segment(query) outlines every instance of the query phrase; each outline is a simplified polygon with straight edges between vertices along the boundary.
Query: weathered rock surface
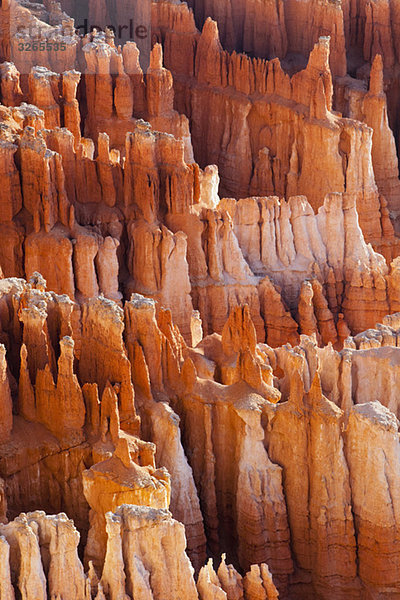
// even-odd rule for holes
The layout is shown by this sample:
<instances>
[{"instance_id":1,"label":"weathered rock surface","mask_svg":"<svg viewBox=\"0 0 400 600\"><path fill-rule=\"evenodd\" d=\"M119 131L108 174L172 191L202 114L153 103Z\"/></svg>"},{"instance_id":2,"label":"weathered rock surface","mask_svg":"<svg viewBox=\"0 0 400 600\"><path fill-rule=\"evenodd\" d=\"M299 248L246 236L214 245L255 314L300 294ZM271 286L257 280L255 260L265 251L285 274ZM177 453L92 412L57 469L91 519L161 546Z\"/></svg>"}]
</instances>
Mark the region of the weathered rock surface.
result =
<instances>
[{"instance_id":1,"label":"weathered rock surface","mask_svg":"<svg viewBox=\"0 0 400 600\"><path fill-rule=\"evenodd\" d=\"M399 472L400 186L396 144L400 129L400 12L395 1L264 0L90 1L86 8L77 0L47 1L43 4L5 0L0 5L0 448L0 600L263 600L281 598L285 600L391 600L400 596ZM105 26L132 15L146 21L152 34L140 45ZM105 29L77 35L72 18L90 20ZM40 28L42 41L25 52L34 28ZM54 41L65 49L48 49Z\"/></svg>"}]
</instances>

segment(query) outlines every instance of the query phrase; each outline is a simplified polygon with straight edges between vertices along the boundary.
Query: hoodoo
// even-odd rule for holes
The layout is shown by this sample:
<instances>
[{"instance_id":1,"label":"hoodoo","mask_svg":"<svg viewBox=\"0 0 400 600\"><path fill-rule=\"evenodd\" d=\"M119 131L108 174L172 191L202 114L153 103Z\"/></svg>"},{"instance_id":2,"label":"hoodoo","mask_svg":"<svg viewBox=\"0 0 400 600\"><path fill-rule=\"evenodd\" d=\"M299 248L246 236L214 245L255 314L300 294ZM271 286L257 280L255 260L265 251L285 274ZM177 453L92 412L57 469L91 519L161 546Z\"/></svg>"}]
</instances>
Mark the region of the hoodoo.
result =
<instances>
[{"instance_id":1,"label":"hoodoo","mask_svg":"<svg viewBox=\"0 0 400 600\"><path fill-rule=\"evenodd\" d=\"M400 596L400 186L398 156L400 125L400 3L396 0L207 0L42 0L2 0L0 14L0 600L397 600Z\"/></svg>"}]
</instances>

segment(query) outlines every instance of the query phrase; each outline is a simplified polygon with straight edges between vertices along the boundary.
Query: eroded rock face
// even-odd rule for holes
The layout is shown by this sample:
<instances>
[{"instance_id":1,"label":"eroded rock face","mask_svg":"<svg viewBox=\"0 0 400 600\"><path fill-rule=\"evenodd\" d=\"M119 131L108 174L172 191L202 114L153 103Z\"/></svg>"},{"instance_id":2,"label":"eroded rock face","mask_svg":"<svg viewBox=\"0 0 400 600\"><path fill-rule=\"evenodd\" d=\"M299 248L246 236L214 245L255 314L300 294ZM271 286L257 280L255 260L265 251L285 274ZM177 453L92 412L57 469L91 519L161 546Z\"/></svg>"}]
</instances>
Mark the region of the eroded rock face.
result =
<instances>
[{"instance_id":1,"label":"eroded rock face","mask_svg":"<svg viewBox=\"0 0 400 600\"><path fill-rule=\"evenodd\" d=\"M40 411L14 417L13 440L22 444L24 432L34 426L43 440L60 440L51 460L56 464L63 455L72 464L71 450L63 451L65 431L76 436L77 450L93 465L81 475L85 497L90 507L90 528L85 551L86 577L76 553L79 536L66 516L47 517L41 512L30 513L2 526L3 589L25 589L45 597L46 581L59 592L85 598L91 585L97 594L117 598L150 585L153 597L167 598L172 585L189 597L198 597L188 557L175 549L186 546L183 527L169 517L170 477L158 464L167 464L172 474L172 508L185 523L189 544L188 553L199 567L204 559L204 533L215 556L224 547L235 564L250 572L242 579L236 569L222 562L216 575L210 564L200 571L197 587L200 597L277 598L276 585L282 597L312 589L320 597L358 598L364 589L388 595L387 588L398 584L392 571L381 567L372 578L369 565L384 553L396 561L396 537L388 546L387 539L394 526L392 507L387 511L386 522L376 521L374 543L370 544L377 494L387 495L384 505L396 500L399 441L394 399L387 398L389 409L373 398L374 367L387 364L388 375L395 364L398 319L391 317L378 329L346 340L346 348L339 353L329 345L320 349L315 339L302 335L300 346L274 349L258 342L248 309L234 309L222 335L207 336L195 350L187 346L166 312L156 316L154 301L136 295L126 307L128 360L133 362L133 384L138 400L144 436L156 442L158 448L120 429L119 395L122 385L106 383L100 402L96 383L84 383L81 393L87 406L84 428L76 432L41 422ZM44 372L52 378L49 357L58 297L44 291L44 282L38 275L29 286L18 280L3 280L2 310L27 298L41 302L48 329ZM23 489L14 475L2 472L9 513L17 505L13 490ZM31 347L20 338L22 363L26 363L25 387L37 400L39 387L31 385L28 366ZM61 367L66 337L60 342L57 383L63 376L67 387L77 376ZM64 491L63 504L80 519L82 514ZM170 451L163 447L171 432L183 427ZM63 591L65 568L76 574L68 583L75 592ZM361 387L365 374L370 375L370 402ZM171 567L167 539L175 558L184 562ZM20 466L29 459L26 453L13 458ZM267 562L275 580L272 584L267 566L250 566ZM117 508L121 502L144 506ZM88 351L82 342L78 361ZM19 321L7 333L15 337ZM66 548L60 563L59 544ZM368 440L368 451L362 447L361 439ZM10 457L6 442L0 448ZM133 546L135 551L135 564L131 562ZM366 452L372 459L364 465ZM182 569L190 570L182 580ZM197 369L207 376L198 378ZM393 350L390 363L386 357Z\"/></svg>"},{"instance_id":2,"label":"eroded rock face","mask_svg":"<svg viewBox=\"0 0 400 600\"><path fill-rule=\"evenodd\" d=\"M398 527L399 478L400 250L399 238L400 188L396 145L398 130L400 12L395 1L361 2L231 0L136 2L90 1L86 16L101 25L130 13L153 20L146 68L135 41L120 43L110 29L78 36L70 16L82 19L81 4L72 0L36 4L5 0L0 6L0 206L0 600L164 600L371 599L390 600L400 595ZM44 39L66 44L62 53L34 50L24 57L17 44L29 41L31 27L40 27Z\"/></svg>"},{"instance_id":3,"label":"eroded rock face","mask_svg":"<svg viewBox=\"0 0 400 600\"><path fill-rule=\"evenodd\" d=\"M266 564L253 565L250 572L243 579L232 565L226 565L224 555L216 575L211 563L201 569L196 589L193 569L185 552L185 538L183 525L173 519L169 510L122 504L115 512L106 512L107 549L103 568L99 577L91 562L87 573L85 573L77 551L79 535L72 522L63 514L48 516L42 511L22 514L13 521L0 527L1 574L0 591L3 597L9 600L16 598L14 586L21 597L29 599L47 598L47 591L55 598L86 600L107 598L118 600L127 600L133 597L143 598L166 599L177 595L184 600L194 600L218 597L219 592L221 598L274 599L279 596Z\"/></svg>"},{"instance_id":4,"label":"eroded rock face","mask_svg":"<svg viewBox=\"0 0 400 600\"><path fill-rule=\"evenodd\" d=\"M353 116L374 126L374 138L362 122L341 118L332 112L333 83L329 65L329 43L322 37L311 53L307 68L289 78L278 63L243 63L239 70L234 67L235 55L223 54L215 24L208 20L200 38L180 7L182 38L193 36L195 68L188 83L180 69L180 88L173 90L171 72L164 68L161 44L154 47L148 74L133 82L124 70L133 65L138 51L128 44L121 54L104 34L91 34L85 41L87 109L85 127L96 143L80 136L80 104L76 98L79 73L71 69L61 74L35 66L30 73L26 99L37 104L38 119L30 121L8 108L3 130L7 188L12 198L11 210L5 195L4 233L9 242L0 246L0 264L5 275L42 273L51 289L81 303L102 293L106 298L121 301L135 291L150 296L169 308L187 343L192 343L192 310L199 310L204 333L221 332L233 305L249 304L258 339L277 346L288 341L297 343L299 333L316 332L319 342L343 343L336 326L347 328L354 334L371 327L389 311L390 295L382 278L387 274L379 258L366 246L364 240L383 252L387 262L397 255L398 245L389 217L395 209L397 171L390 158L394 148L387 120L379 59L374 63L369 91ZM218 167L206 164L203 171L194 161L186 143L203 121L204 104L194 96L203 94L207 91L236 104L238 96L230 97L232 85L250 98L247 122L241 127L238 115L231 124L242 131L231 135L231 145L247 138L243 147L229 150L232 161L212 153L203 160L197 147L199 162L217 162L221 176L221 190L226 190L227 164L235 177L243 177L244 157L249 157L251 178L245 185L234 183L233 196L263 193L263 198L245 197L237 201L218 197ZM130 86L126 98L140 85L148 106L137 114L149 119L154 129L131 114L117 142L115 124L125 122L119 98L118 76ZM192 111L193 131L180 134L168 127L168 119L182 119L171 103L181 104L184 89ZM165 59L175 69L168 23L173 21L174 8L162 5L155 12L166 48ZM270 145L288 136L279 134L279 123L287 120L282 111L290 112L293 125L286 158ZM316 158L312 131L337 151ZM223 64L233 75L214 75L206 70L210 60L220 62L216 55L225 57ZM272 124L267 122L273 112L256 99L258 92L276 101L277 113ZM222 147L225 133L214 128L206 150ZM312 302L300 295L307 279L314 279ZM253 75L250 84L242 89L239 78L246 65ZM9 66L3 70L4 81L15 80L17 72ZM363 310L354 311L355 295L361 295ZM273 193L286 194L287 202L276 199ZM332 244L333 235L338 235L338 245ZM115 94L110 83L115 75ZM389 148L385 159L382 148Z\"/></svg>"}]
</instances>

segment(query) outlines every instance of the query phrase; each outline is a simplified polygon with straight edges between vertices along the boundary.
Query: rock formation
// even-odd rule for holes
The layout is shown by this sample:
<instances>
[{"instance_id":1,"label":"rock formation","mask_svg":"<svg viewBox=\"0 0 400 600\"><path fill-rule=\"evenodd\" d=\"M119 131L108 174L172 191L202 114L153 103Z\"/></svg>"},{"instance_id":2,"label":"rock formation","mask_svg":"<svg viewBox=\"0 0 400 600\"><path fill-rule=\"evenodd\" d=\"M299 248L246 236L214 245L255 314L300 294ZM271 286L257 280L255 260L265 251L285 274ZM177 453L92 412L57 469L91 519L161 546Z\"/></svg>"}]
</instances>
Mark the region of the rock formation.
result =
<instances>
[{"instance_id":1,"label":"rock formation","mask_svg":"<svg viewBox=\"0 0 400 600\"><path fill-rule=\"evenodd\" d=\"M0 4L0 433L0 600L309 600L391 600L400 596L399 506L400 193L398 160L400 81L400 11L395 0L348 2L229 0L144 0L36 3L7 0Z\"/></svg>"}]
</instances>

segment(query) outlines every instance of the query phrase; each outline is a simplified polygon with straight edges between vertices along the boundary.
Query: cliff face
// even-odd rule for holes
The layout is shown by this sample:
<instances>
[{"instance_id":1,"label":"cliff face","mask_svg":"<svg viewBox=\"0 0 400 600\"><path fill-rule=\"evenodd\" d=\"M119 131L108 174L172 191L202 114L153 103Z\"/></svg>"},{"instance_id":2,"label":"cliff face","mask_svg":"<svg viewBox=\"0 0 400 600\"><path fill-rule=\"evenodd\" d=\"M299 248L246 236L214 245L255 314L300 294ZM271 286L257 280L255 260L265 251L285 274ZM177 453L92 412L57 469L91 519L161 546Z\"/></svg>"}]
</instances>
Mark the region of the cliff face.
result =
<instances>
[{"instance_id":1,"label":"cliff face","mask_svg":"<svg viewBox=\"0 0 400 600\"><path fill-rule=\"evenodd\" d=\"M278 3L260 2L253 0L242 0L234 4L229 0L219 3L201 0L190 0L189 4L195 11L197 27L201 30L207 17L213 18L218 24L224 48L230 51L234 50L262 58L278 58L284 61L289 71L296 71L304 65L310 52L320 36L330 36L332 44L330 64L334 77L340 78L347 75L346 87L349 91L368 77L370 67L376 55L380 54L383 58L385 70L385 86L388 94L391 125L397 139L399 130L399 121L396 108L399 98L399 64L400 60L399 45L400 15L397 3L392 0L375 2L347 0L341 3L290 0Z\"/></svg>"},{"instance_id":2,"label":"cliff face","mask_svg":"<svg viewBox=\"0 0 400 600\"><path fill-rule=\"evenodd\" d=\"M169 307L186 341L190 341L193 309L200 311L205 333L221 332L232 305L249 303L259 342L265 339L273 345L297 340L298 333L317 331L324 343L338 341L337 324L340 313L355 334L372 325L389 311L390 290L385 281L388 271L381 259L364 244L355 209L363 206L359 221L364 233L368 229L376 247L381 250L388 261L397 253L398 242L394 235L384 200L379 196L372 178L373 194L366 195L358 191L327 195L316 217L306 198L295 196L281 202L275 197L247 198L237 201L218 198L219 177L217 168L209 166L203 171L185 158L185 141L154 131L144 122L131 122L135 130L126 137L124 162L110 146L110 138L104 133L98 137L98 156L94 158L92 140L74 136L68 128L40 129L45 108L37 113L38 121L23 128L10 117L3 130L5 154L9 164L6 179L15 207L9 215L4 214L4 236L11 241L0 247L4 275L42 273L50 289L81 302L102 292L107 298L118 301L134 292L145 293ZM307 300L299 310L302 285L306 279L314 279L311 311L321 323L311 329L301 321L307 320ZM360 287L354 278L372 277L372 287L380 291L367 292L365 311L353 310L354 287ZM68 106L78 108L73 99L77 76L70 71L62 76ZM252 177L262 181L269 178L260 164ZM39 80L50 85L51 74L42 71ZM367 209L366 198L373 199L371 211ZM160 49L157 45L152 55L155 62ZM369 305L372 292L379 303ZM265 151L260 160L269 160L269 152ZM366 168L372 177L372 166L367 162ZM21 157L19 162L12 158L13 152Z\"/></svg>"},{"instance_id":3,"label":"cliff face","mask_svg":"<svg viewBox=\"0 0 400 600\"><path fill-rule=\"evenodd\" d=\"M357 192L361 226L368 241L377 241L381 236L376 224L380 208L380 200L373 172L373 143L370 130L358 122L342 118L331 112L333 87L329 62L329 46L326 38L321 38L310 55L307 68L289 78L276 59L262 62L239 55L230 55L223 51L219 43L218 32L212 21L207 20L195 51L195 78L188 79L182 91L183 74L179 73L180 86L176 104L185 110L190 106L189 115L193 123L192 136L195 154L202 166L208 163L217 163L220 168L222 194L233 196L278 194L284 196L301 194L307 196L314 209L320 207L328 191ZM397 169L397 156L392 146L390 162ZM167 63L174 73L173 57L166 57ZM210 63L219 65L218 69L209 70ZM213 121L205 118L210 113L215 115ZM385 104L380 111L385 114ZM374 145L380 144L377 137Z\"/></svg>"},{"instance_id":4,"label":"cliff face","mask_svg":"<svg viewBox=\"0 0 400 600\"><path fill-rule=\"evenodd\" d=\"M246 600L371 599L391 600L400 594L398 569L399 427L400 244L397 236L400 195L396 141L400 15L395 2L236 1L146 2L47 2L43 5L4 0L0 7L0 154L0 600ZM69 16L105 25L137 10L152 26L147 65L134 40L120 40L110 29L78 35ZM33 25L66 47L62 52L36 49L24 56L17 43L28 43Z\"/></svg>"},{"instance_id":5,"label":"cliff face","mask_svg":"<svg viewBox=\"0 0 400 600\"><path fill-rule=\"evenodd\" d=\"M320 36L331 36L333 52L331 59L331 65L334 75L343 76L347 72L343 14L341 5L327 2L313 2L302 3L295 1L273 3L254 0L242 0L235 4L230 0L225 0L221 3L198 0L191 0L187 3L195 12L197 24L201 29L208 16L218 22L223 46L228 50L241 52L262 58L275 58L284 59L288 55L296 54L307 56Z\"/></svg>"},{"instance_id":6,"label":"cliff face","mask_svg":"<svg viewBox=\"0 0 400 600\"><path fill-rule=\"evenodd\" d=\"M376 69L371 72L371 90L363 110L354 110L367 88L372 63L377 54L383 55L385 88L388 92L390 123L397 136L397 119L395 105L398 98L395 59L390 59L391 36L386 34L394 24L387 15L396 13L396 6L386 6L386 16L380 24L365 26L365 45L372 31L383 42L363 55L361 37L366 17L358 16L357 7L322 2L285 2L284 7L286 24L274 27L274 31L287 32L288 51L255 52L256 56L268 57L268 61L224 52L219 42L219 29L224 48L245 50L240 41L235 46L225 41L227 19L210 4L202 3L196 15L213 16L219 27L200 17L203 32L199 42L189 18L185 27L188 46L190 37L193 45L189 50L193 58L185 69L176 52L169 54L174 33L175 11L158 8L154 18L166 48L166 64L176 78L177 106L190 117L193 123L192 138L196 156L202 166L212 161L220 165L223 192L236 197L250 193L255 194L276 193L280 195L301 194L308 196L314 208L321 204L326 191L364 191L364 200L359 205L360 218L363 222L363 210L374 212L373 187L368 180L372 170L365 161L372 160L379 192L385 196L394 219L399 208L398 167L393 134L387 127L386 95L376 90ZM240 29L248 27L242 14L253 12L249 1L240 3L242 8L235 13L240 24L236 29L235 39L240 40ZM374 129L372 144L366 129L361 130L348 118L359 120ZM385 163L386 175L381 179L382 153L378 148L383 143L389 155ZM203 130L206 117L211 113L216 117L205 136ZM362 229L369 240L377 236L368 227ZM353 72L353 59L357 61L360 53L366 62L359 62ZM349 59L349 72L358 78L349 77L346 67L346 48ZM371 110L372 95L380 94L380 108L376 99ZM330 37L330 54L321 39ZM264 3L262 9L269 18L269 5ZM207 74L207 64L219 65ZM319 80L325 82L318 90ZM393 177L392 184L385 182ZM364 181L359 179L363 171Z\"/></svg>"},{"instance_id":7,"label":"cliff face","mask_svg":"<svg viewBox=\"0 0 400 600\"><path fill-rule=\"evenodd\" d=\"M379 493L396 494L385 486L397 486L396 449L398 444L395 395L387 393L387 409L374 400L374 389L382 389L383 381L395 377L396 347L387 361L397 321L393 318L374 333L348 338L340 354L330 346L318 347L315 338L302 337L300 346L276 348L258 343L249 308L233 310L221 333L205 337L195 349L187 345L165 309L157 313L154 301L135 294L125 306L125 315L115 302L99 298L79 305L45 290L43 278L35 275L30 284L14 279L2 280L2 315L14 315L1 334L9 350L8 368L4 345L2 471L9 516L23 507L43 506L50 512L63 509L72 516L84 535L86 577L76 553L79 537L71 524L71 557L76 575L75 587L84 599L91 584L111 599L140 588L148 579L139 563L130 564L131 546L142 548L136 529L143 535L142 563L151 575L152 596L165 598L165 590L179 589L184 598L197 595L188 557L182 555L188 577L166 557L168 538L176 561L178 545L184 551L186 541L175 532L155 533L153 520L159 512L162 523L171 523L168 506L185 524L189 555L198 570L205 560L205 541L215 558L224 550L232 562L249 574L244 578L221 562L217 576L210 565L200 572L197 586L201 599L217 593L266 594L274 593L266 565L257 570L252 564L267 563L282 597L296 590L302 595L312 588L319 597L359 597L360 590L375 589L384 595L388 586L396 586L395 573L382 570L372 579L368 565L379 554L379 539L387 546L385 528L393 528L393 512L372 546L359 547L360 540L372 535L364 497L366 479L372 477L376 489L378 474L387 469L392 474ZM61 587L66 566L40 563L41 530L64 516L48 517L36 511L3 526L3 552L11 567L4 572L4 581L33 590L51 580ZM374 449L389 443L384 466L379 460L363 465L360 426L373 429L374 435L365 435ZM141 510L151 518L151 534L141 525L129 525L123 520ZM30 547L16 552L21 558L13 562L13 544L20 544L17 530ZM380 336L381 344L369 349L366 344ZM19 395L12 417L12 390ZM395 541L386 552L396 560ZM117 508L122 503L151 508ZM16 367L19 371L19 390L15 388ZM22 359L12 363L12 354ZM62 472L70 474L59 482Z\"/></svg>"}]
</instances>

